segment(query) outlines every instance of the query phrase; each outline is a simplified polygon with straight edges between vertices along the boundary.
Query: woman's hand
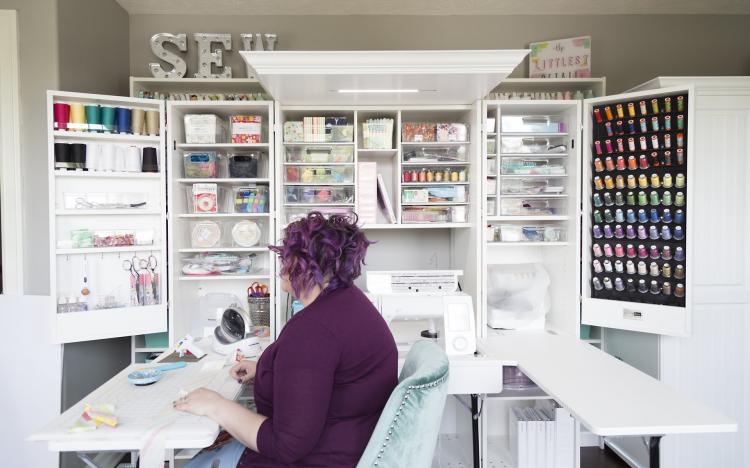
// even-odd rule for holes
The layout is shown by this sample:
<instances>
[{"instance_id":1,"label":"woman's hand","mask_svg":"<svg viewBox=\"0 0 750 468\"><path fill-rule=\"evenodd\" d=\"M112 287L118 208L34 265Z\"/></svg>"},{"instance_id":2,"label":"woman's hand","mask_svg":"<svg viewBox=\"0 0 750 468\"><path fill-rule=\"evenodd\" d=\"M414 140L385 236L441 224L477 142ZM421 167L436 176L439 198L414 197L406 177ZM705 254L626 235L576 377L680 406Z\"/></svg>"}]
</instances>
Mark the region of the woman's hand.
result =
<instances>
[{"instance_id":1,"label":"woman's hand","mask_svg":"<svg viewBox=\"0 0 750 468\"><path fill-rule=\"evenodd\" d=\"M231 377L236 380L240 383L246 383L251 380L255 378L257 362L250 360L245 360L239 362L232 367L229 372Z\"/></svg>"},{"instance_id":2,"label":"woman's hand","mask_svg":"<svg viewBox=\"0 0 750 468\"><path fill-rule=\"evenodd\" d=\"M176 410L191 413L200 416L211 416L224 399L221 395L211 390L204 388L199 388L189 393L185 396L172 403Z\"/></svg>"}]
</instances>

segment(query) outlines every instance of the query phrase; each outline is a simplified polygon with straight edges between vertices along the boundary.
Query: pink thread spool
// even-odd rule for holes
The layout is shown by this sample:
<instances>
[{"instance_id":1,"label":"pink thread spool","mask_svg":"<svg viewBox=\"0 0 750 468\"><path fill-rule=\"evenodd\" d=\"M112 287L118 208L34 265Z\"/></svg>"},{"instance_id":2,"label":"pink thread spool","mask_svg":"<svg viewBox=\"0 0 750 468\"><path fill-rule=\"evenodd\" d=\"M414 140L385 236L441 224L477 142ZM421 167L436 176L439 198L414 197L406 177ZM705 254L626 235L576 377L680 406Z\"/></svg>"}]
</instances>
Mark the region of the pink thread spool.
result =
<instances>
[{"instance_id":1,"label":"pink thread spool","mask_svg":"<svg viewBox=\"0 0 750 468\"><path fill-rule=\"evenodd\" d=\"M57 130L67 130L70 117L70 105L66 103L53 103L54 129Z\"/></svg>"}]
</instances>

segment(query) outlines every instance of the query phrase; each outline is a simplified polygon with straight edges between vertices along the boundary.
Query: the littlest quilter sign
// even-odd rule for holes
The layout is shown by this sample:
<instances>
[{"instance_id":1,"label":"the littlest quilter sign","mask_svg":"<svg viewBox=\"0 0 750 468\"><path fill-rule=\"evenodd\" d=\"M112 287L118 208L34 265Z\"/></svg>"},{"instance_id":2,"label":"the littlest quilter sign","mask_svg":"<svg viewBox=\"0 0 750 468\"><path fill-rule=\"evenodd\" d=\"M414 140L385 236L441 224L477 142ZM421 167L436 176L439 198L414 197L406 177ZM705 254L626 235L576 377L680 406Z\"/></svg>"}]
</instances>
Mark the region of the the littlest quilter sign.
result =
<instances>
[{"instance_id":1,"label":"the littlest quilter sign","mask_svg":"<svg viewBox=\"0 0 750 468\"><path fill-rule=\"evenodd\" d=\"M531 43L529 74L530 78L585 78L591 76L591 36L583 36L574 38Z\"/></svg>"}]
</instances>

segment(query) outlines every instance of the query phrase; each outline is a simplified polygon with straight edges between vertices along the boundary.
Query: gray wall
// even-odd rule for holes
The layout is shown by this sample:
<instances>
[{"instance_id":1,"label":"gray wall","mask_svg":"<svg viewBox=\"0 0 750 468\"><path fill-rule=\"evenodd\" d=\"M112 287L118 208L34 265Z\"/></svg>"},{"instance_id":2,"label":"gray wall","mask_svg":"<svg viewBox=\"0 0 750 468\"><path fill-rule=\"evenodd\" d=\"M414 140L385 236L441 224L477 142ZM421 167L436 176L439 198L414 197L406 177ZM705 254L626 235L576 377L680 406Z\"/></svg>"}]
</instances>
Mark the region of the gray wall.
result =
<instances>
[{"instance_id":1,"label":"gray wall","mask_svg":"<svg viewBox=\"0 0 750 468\"><path fill-rule=\"evenodd\" d=\"M750 23L750 16L655 15L601 16L256 16L136 15L130 18L130 73L135 76L150 76L146 64L155 60L149 46L149 38L156 32L228 32L233 34L233 49L240 49L239 33L276 32L280 38L279 49L292 50L450 49L524 48L532 41L587 35L592 35L592 76L606 76L609 93L618 92L658 75L750 75L750 41L742 40ZM238 53L229 53L227 63L232 66L236 77L245 76L245 68ZM195 70L196 43L188 41L188 74ZM525 66L518 76L526 76Z\"/></svg>"},{"instance_id":2,"label":"gray wall","mask_svg":"<svg viewBox=\"0 0 750 468\"><path fill-rule=\"evenodd\" d=\"M58 82L57 20L57 0L0 0L0 9L18 10L18 23L20 66L19 86L20 96L20 140L23 207L22 205L24 248L23 256L24 266L24 289L26 294L47 294L49 287L48 218L47 211L48 189L46 183L36 183L32 181L46 180L47 168L46 105L46 89L56 89Z\"/></svg>"}]
</instances>

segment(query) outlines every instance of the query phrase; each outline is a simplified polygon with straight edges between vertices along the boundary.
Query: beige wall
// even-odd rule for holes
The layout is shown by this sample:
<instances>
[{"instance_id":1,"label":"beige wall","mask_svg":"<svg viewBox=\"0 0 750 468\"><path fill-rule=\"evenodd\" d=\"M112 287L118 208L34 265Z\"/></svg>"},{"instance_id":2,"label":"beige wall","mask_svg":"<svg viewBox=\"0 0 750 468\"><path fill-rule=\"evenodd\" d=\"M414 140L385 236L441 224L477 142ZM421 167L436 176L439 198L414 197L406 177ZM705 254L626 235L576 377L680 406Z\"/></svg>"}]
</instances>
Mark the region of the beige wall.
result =
<instances>
[{"instance_id":1,"label":"beige wall","mask_svg":"<svg viewBox=\"0 0 750 468\"><path fill-rule=\"evenodd\" d=\"M750 75L750 41L742 40L750 24L750 16L704 16L692 15L676 16L452 16L204 16L182 15L132 15L130 21L130 71L133 76L150 76L146 63L154 60L149 45L149 38L156 32L229 32L233 34L233 48L238 49L241 45L239 33L252 32L277 32L280 38L279 49L291 50L454 49L524 48L532 41L586 35L592 35L592 71L594 76L607 76L609 92L618 92L658 75ZM228 54L227 64L232 65L236 77L245 76L245 69L237 52ZM189 40L187 61L189 74L195 70L195 43Z\"/></svg>"}]
</instances>

